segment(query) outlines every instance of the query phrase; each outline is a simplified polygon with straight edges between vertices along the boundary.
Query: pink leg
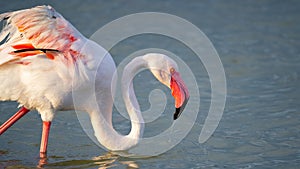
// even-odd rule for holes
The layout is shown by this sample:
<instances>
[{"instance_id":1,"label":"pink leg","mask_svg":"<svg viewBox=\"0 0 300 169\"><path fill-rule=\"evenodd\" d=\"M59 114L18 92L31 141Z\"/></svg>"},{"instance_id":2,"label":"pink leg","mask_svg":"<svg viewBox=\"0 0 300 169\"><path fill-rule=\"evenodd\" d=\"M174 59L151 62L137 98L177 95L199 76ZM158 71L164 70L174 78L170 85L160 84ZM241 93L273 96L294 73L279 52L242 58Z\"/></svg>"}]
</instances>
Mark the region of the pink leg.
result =
<instances>
[{"instance_id":1,"label":"pink leg","mask_svg":"<svg viewBox=\"0 0 300 169\"><path fill-rule=\"evenodd\" d=\"M50 131L51 121L43 121L43 126L42 135L40 147L40 158L46 158L47 149L48 141L49 133Z\"/></svg>"},{"instance_id":2,"label":"pink leg","mask_svg":"<svg viewBox=\"0 0 300 169\"><path fill-rule=\"evenodd\" d=\"M2 134L17 121L22 118L25 114L29 112L31 110L29 110L24 107L23 107L9 119L3 124L0 127L0 135Z\"/></svg>"}]
</instances>

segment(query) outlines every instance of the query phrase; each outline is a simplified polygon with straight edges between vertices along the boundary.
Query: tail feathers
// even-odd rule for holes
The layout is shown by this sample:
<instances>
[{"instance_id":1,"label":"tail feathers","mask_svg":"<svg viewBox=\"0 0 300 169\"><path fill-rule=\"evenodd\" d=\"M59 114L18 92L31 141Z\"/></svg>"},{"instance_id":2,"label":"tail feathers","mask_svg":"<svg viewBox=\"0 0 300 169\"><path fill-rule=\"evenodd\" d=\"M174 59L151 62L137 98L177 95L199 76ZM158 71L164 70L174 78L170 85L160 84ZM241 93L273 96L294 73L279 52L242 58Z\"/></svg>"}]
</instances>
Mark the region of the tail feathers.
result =
<instances>
[{"instance_id":1,"label":"tail feathers","mask_svg":"<svg viewBox=\"0 0 300 169\"><path fill-rule=\"evenodd\" d=\"M6 64L6 63L14 61L20 59L20 57L16 57L16 55L12 53L16 49L13 47L17 45L15 44L23 44L30 43L27 38L23 38L22 33L19 32L18 27L14 24L12 22L11 18L12 18L19 13L20 13L26 10L18 10L20 11L9 12L1 14L0 15L0 21L4 21L5 24L4 25L0 33L0 65Z\"/></svg>"},{"instance_id":2,"label":"tail feathers","mask_svg":"<svg viewBox=\"0 0 300 169\"><path fill-rule=\"evenodd\" d=\"M10 18L16 14L20 12L21 11L17 11L13 12L9 12L1 14L0 15L0 21L4 21L5 23L1 31L0 36L0 51L6 47L10 44L17 42L15 41L19 41L23 38L20 35L20 34L17 27L13 24L11 24L11 20Z\"/></svg>"},{"instance_id":3,"label":"tail feathers","mask_svg":"<svg viewBox=\"0 0 300 169\"><path fill-rule=\"evenodd\" d=\"M4 26L0 34L0 42L4 43L3 40L8 37L10 32L10 28L8 28L8 24ZM10 16L12 12L8 12L6 13L0 14L0 21L7 20Z\"/></svg>"},{"instance_id":4,"label":"tail feathers","mask_svg":"<svg viewBox=\"0 0 300 169\"><path fill-rule=\"evenodd\" d=\"M12 42L7 42L10 41L14 38L17 37L17 28L10 24L8 22L9 17L11 16L13 12L8 12L6 13L0 14L0 21L5 21L6 19L6 22L2 29L0 33L0 65L2 65L13 60L18 59L12 55L9 54L11 50L12 50L10 46L11 46Z\"/></svg>"}]
</instances>

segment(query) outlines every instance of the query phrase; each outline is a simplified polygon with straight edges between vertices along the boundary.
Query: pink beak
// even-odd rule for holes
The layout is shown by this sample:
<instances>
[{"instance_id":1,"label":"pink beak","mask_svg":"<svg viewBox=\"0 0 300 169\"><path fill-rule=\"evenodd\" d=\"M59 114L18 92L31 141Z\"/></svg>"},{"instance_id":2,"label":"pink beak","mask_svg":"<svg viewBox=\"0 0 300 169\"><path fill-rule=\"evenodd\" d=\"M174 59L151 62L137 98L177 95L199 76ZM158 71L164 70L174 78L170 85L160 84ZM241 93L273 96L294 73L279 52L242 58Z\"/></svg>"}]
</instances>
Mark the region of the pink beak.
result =
<instances>
[{"instance_id":1,"label":"pink beak","mask_svg":"<svg viewBox=\"0 0 300 169\"><path fill-rule=\"evenodd\" d=\"M188 101L190 96L187 88L179 73L175 71L174 70L171 74L171 79L170 86L172 94L175 100L175 106L176 110L174 114L174 120L175 120L180 116L184 109Z\"/></svg>"}]
</instances>

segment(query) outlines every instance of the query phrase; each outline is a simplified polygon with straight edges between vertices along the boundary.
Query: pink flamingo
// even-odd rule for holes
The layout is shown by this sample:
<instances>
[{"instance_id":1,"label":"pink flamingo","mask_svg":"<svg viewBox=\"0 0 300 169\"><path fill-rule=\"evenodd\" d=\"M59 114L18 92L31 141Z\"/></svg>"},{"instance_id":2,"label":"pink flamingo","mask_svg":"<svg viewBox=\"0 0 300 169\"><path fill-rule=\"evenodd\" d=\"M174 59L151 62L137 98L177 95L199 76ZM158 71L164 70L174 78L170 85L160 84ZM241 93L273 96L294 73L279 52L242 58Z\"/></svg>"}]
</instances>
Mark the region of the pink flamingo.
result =
<instances>
[{"instance_id":1,"label":"pink flamingo","mask_svg":"<svg viewBox=\"0 0 300 169\"><path fill-rule=\"evenodd\" d=\"M177 119L182 112L189 98L189 93L186 86L180 76L177 64L167 56L162 54L152 53L141 56L134 59L125 67L122 79L122 92L126 107L131 120L131 132L127 135L121 135L113 128L112 121L112 110L113 102L111 90L112 77L116 69L115 63L109 53L96 43L86 38L58 13L51 6L38 6L33 8L0 14L0 20L6 20L7 23L0 34L0 41L5 41L0 47L0 100L5 101L7 100L16 101L22 106L20 110L3 124L0 128L0 136L18 120L31 110L36 110L40 113L43 123L43 127L40 148L40 158L46 157L48 140L51 123L56 112L63 110L74 110L75 108L72 97L72 91L79 91L86 97L76 108L83 111L88 112L96 137L100 143L108 149L113 150L126 150L137 144L139 139L143 133L144 123L134 92L132 85L132 81L134 70L143 67L148 68L159 81L170 88L175 99L175 104L176 110L174 114L174 120ZM93 94L96 90L97 101L100 107L91 104L88 96ZM95 83L95 91L89 88L91 83Z\"/></svg>"}]
</instances>

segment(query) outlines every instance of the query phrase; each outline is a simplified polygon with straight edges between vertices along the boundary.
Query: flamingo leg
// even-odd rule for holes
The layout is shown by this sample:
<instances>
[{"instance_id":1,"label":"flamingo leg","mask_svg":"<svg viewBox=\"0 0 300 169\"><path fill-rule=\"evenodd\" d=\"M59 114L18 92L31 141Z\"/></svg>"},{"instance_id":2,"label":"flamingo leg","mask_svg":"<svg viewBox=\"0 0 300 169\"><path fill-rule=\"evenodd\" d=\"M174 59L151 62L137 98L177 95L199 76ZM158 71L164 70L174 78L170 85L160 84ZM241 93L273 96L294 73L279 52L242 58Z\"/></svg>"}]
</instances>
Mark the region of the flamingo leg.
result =
<instances>
[{"instance_id":1,"label":"flamingo leg","mask_svg":"<svg viewBox=\"0 0 300 169\"><path fill-rule=\"evenodd\" d=\"M43 121L42 137L41 139L40 150L40 158L46 158L47 148L49 135L51 123L51 121Z\"/></svg>"},{"instance_id":2,"label":"flamingo leg","mask_svg":"<svg viewBox=\"0 0 300 169\"><path fill-rule=\"evenodd\" d=\"M16 122L20 119L26 114L30 111L31 110L29 110L24 107L23 107L9 119L4 123L0 126L0 135L1 135Z\"/></svg>"}]
</instances>

